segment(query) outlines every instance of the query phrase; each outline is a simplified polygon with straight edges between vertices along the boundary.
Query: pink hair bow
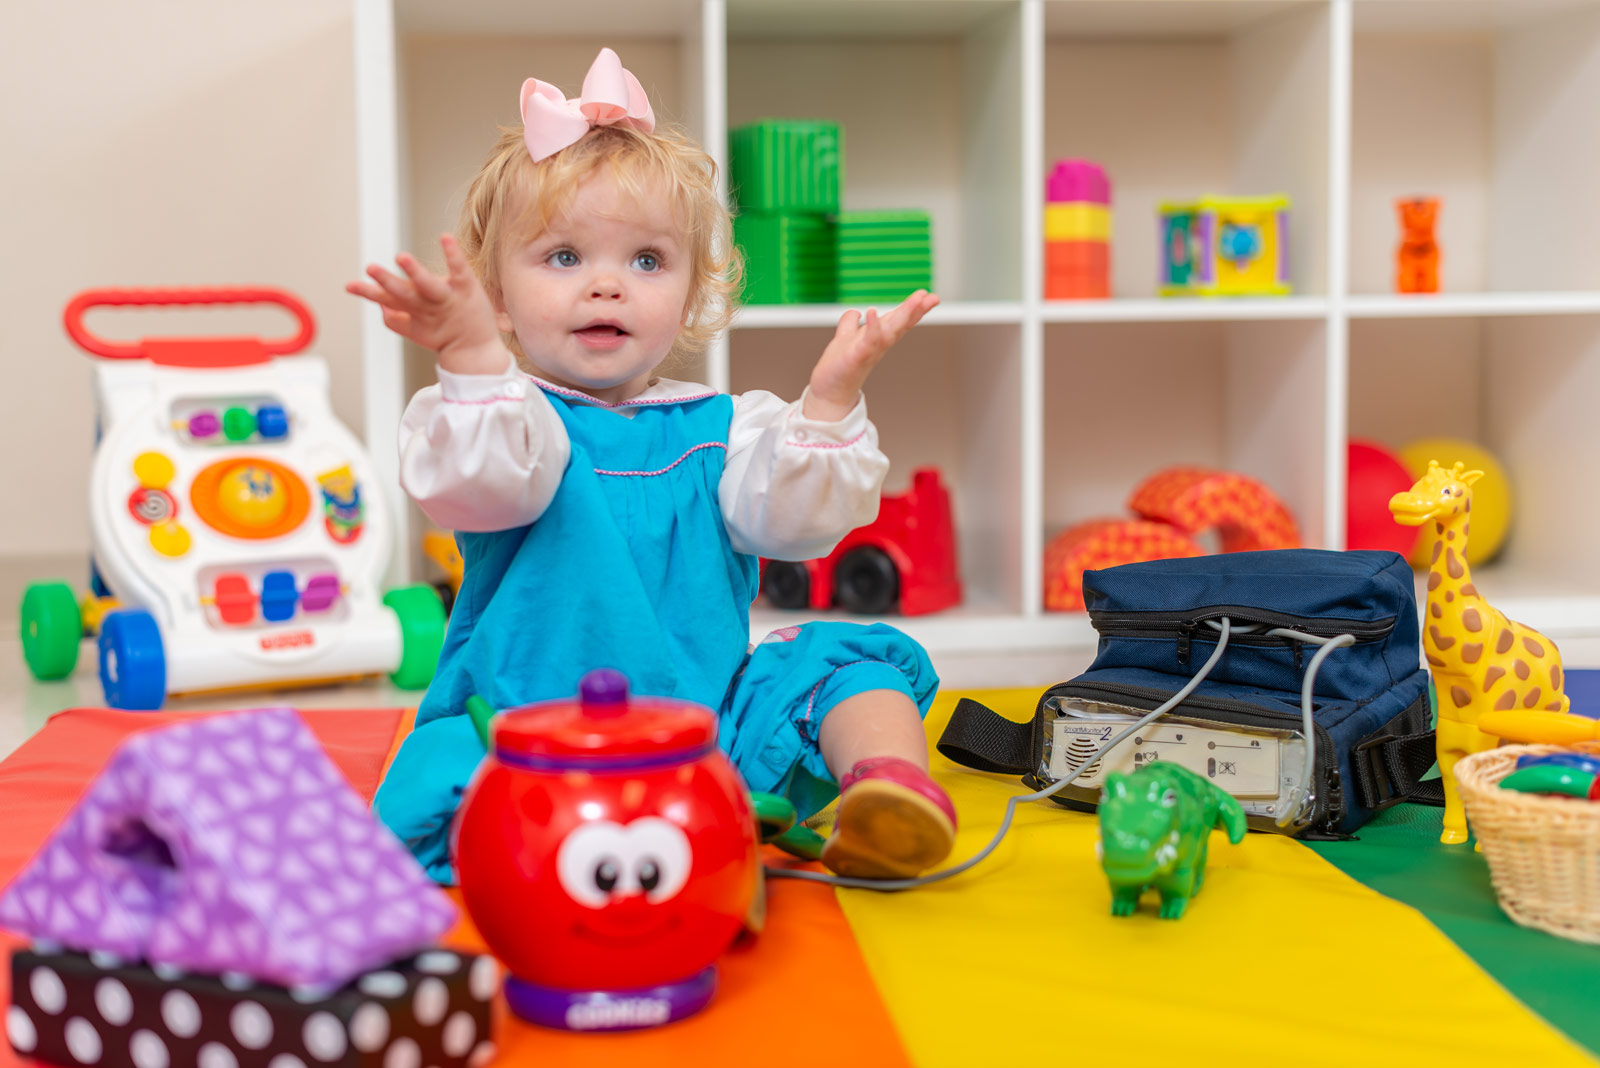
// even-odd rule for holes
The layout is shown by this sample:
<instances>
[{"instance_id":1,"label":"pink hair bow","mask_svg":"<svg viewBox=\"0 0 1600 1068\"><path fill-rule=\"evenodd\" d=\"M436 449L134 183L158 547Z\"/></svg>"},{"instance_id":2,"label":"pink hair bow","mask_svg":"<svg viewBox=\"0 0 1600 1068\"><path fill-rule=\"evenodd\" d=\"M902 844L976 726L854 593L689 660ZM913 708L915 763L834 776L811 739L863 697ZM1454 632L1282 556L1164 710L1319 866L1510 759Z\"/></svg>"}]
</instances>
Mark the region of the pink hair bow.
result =
<instances>
[{"instance_id":1,"label":"pink hair bow","mask_svg":"<svg viewBox=\"0 0 1600 1068\"><path fill-rule=\"evenodd\" d=\"M532 158L536 163L577 142L592 128L620 123L646 132L654 130L654 115L642 86L636 77L622 66L618 56L611 48L602 48L586 75L580 97L568 100L556 86L532 78L526 79L521 90L521 113L525 129L524 139Z\"/></svg>"}]
</instances>

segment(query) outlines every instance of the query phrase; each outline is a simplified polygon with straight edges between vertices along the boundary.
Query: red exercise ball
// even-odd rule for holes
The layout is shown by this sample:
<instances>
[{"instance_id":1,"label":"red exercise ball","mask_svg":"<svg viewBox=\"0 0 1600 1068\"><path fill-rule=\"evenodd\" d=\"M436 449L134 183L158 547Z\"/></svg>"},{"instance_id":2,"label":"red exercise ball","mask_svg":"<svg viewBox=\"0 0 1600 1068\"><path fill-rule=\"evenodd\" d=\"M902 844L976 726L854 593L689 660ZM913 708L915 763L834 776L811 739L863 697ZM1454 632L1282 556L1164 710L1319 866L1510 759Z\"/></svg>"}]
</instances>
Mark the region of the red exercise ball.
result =
<instances>
[{"instance_id":1,"label":"red exercise ball","mask_svg":"<svg viewBox=\"0 0 1600 1068\"><path fill-rule=\"evenodd\" d=\"M1409 557L1419 533L1417 528L1404 527L1395 522L1388 506L1393 495L1410 489L1415 479L1394 452L1376 443L1351 438L1347 445L1346 549L1387 550Z\"/></svg>"}]
</instances>

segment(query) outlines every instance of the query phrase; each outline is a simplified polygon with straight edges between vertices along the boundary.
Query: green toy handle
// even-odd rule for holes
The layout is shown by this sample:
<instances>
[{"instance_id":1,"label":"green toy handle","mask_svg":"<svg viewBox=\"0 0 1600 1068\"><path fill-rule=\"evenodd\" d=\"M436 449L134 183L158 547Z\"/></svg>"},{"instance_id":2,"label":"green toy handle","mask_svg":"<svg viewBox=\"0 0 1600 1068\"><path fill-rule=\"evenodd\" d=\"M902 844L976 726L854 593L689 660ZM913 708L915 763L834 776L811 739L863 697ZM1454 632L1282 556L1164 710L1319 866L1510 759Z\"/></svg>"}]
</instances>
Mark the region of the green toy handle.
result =
<instances>
[{"instance_id":1,"label":"green toy handle","mask_svg":"<svg viewBox=\"0 0 1600 1068\"><path fill-rule=\"evenodd\" d=\"M486 750L490 748L490 722L496 713L493 707L483 698L475 694L468 697L465 702L465 710L472 722L480 739Z\"/></svg>"}]
</instances>

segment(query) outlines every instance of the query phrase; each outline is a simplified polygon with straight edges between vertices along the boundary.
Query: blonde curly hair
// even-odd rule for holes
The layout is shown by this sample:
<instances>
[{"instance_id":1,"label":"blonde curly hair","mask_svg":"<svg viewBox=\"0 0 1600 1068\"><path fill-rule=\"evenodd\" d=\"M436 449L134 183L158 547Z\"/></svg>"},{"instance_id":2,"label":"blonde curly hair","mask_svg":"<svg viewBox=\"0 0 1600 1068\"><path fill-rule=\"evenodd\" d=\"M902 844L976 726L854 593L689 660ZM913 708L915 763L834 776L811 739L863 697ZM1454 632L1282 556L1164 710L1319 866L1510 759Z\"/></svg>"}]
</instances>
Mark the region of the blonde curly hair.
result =
<instances>
[{"instance_id":1,"label":"blonde curly hair","mask_svg":"<svg viewBox=\"0 0 1600 1068\"><path fill-rule=\"evenodd\" d=\"M502 303L498 263L505 242L532 240L570 206L582 182L605 166L623 191L638 198L647 187L665 191L688 246L691 281L682 324L668 358L698 356L730 320L742 265L732 239L730 214L718 194L715 162L677 127L645 132L619 125L597 127L574 144L537 163L530 158L521 126L501 128L501 135L470 186L455 234L474 272L497 307ZM514 335L504 339L517 356L524 356Z\"/></svg>"}]
</instances>

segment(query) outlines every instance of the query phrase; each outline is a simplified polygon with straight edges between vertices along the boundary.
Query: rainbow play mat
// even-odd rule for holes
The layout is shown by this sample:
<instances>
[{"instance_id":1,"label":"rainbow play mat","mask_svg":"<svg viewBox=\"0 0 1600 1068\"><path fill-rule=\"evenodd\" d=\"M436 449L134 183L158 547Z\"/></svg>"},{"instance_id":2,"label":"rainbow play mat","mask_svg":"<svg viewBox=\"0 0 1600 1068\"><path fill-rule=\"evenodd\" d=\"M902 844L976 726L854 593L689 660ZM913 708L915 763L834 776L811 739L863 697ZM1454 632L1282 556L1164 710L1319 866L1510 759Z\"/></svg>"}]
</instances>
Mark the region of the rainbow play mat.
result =
<instances>
[{"instance_id":1,"label":"rainbow play mat","mask_svg":"<svg viewBox=\"0 0 1600 1068\"><path fill-rule=\"evenodd\" d=\"M1062 1063L1329 1066L1360 1064L1593 1065L1600 1045L1600 949L1517 927L1497 909L1481 854L1437 845L1440 810L1404 804L1381 814L1355 842L1307 843L1253 833L1238 847L1213 842L1206 887L1180 922L1162 922L1148 908L1125 920L1110 916L1108 888L1094 858L1095 819L1042 802L1026 806L997 854L965 876L913 892L890 895L773 881L767 930L723 959L721 989L705 1013L658 1031L605 1035L556 1034L511 1021L501 1007L498 1064L758 1065L972 1066ZM185 716L77 709L60 713L0 766L0 885L17 873L60 821L124 736ZM401 709L302 711L301 715L357 790L370 797L411 716ZM953 796L963 819L955 856L967 856L990 838L1019 783L955 767L935 755L934 771ZM965 693L1020 721L1032 713L1036 690ZM927 730L936 739L959 695L947 692L935 704ZM479 943L465 927L453 936L462 947ZM7 971L0 968L0 1000L8 1002ZM0 1065L20 1063L0 1045Z\"/></svg>"}]
</instances>

